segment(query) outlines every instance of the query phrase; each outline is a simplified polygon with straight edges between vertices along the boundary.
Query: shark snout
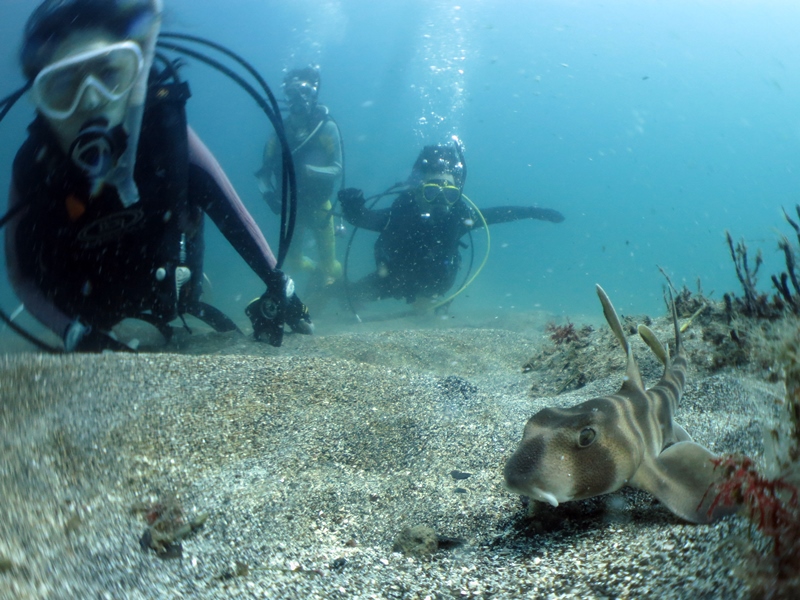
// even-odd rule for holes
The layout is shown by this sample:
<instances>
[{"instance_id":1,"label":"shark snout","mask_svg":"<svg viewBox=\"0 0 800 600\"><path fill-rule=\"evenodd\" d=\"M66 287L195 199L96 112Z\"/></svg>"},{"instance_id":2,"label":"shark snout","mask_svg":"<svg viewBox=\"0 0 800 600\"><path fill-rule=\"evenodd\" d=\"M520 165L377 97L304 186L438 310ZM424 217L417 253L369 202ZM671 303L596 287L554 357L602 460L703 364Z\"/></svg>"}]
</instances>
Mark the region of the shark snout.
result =
<instances>
[{"instance_id":1,"label":"shark snout","mask_svg":"<svg viewBox=\"0 0 800 600\"><path fill-rule=\"evenodd\" d=\"M540 484L538 475L541 475L541 464L546 443L542 438L534 438L525 441L509 459L504 467L504 476L507 490L529 497L538 501L546 502L553 506L559 506L559 500L555 494L544 489Z\"/></svg>"},{"instance_id":2,"label":"shark snout","mask_svg":"<svg viewBox=\"0 0 800 600\"><path fill-rule=\"evenodd\" d=\"M547 436L535 436L523 441L506 463L504 470L506 488L510 491L556 507L561 503L571 500L574 495L573 477L564 461L563 455L559 455L556 461L546 449L553 443Z\"/></svg>"},{"instance_id":3,"label":"shark snout","mask_svg":"<svg viewBox=\"0 0 800 600\"><path fill-rule=\"evenodd\" d=\"M504 470L504 476L507 486L510 490L520 492L529 487L532 477L539 469L540 464L545 444L540 438L535 438L522 443L508 460L505 465Z\"/></svg>"},{"instance_id":4,"label":"shark snout","mask_svg":"<svg viewBox=\"0 0 800 600\"><path fill-rule=\"evenodd\" d=\"M508 490L538 501L547 503L554 507L559 506L559 499L553 494L537 487L517 488L510 488L509 486Z\"/></svg>"}]
</instances>

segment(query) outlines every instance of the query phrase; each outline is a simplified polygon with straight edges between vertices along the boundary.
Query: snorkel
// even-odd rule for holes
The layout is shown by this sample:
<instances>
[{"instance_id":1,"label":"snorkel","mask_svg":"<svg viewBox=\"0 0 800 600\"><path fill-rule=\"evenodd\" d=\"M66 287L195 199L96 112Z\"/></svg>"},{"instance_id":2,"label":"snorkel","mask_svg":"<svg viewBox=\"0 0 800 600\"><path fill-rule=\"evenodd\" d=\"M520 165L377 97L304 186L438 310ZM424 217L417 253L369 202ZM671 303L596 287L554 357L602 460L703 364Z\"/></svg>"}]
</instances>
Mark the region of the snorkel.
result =
<instances>
[{"instance_id":1,"label":"snorkel","mask_svg":"<svg viewBox=\"0 0 800 600\"><path fill-rule=\"evenodd\" d=\"M105 178L104 181L116 187L122 204L127 208L140 200L139 192L134 179L135 162L147 94L149 72L155 55L155 47L161 24L162 0L152 0L153 10L152 18L140 17L139 22L133 24L130 36L142 40L142 52L144 60L144 67L139 74L138 78L131 91L128 101L127 114L122 126L127 133L127 144L125 149L117 159L115 165Z\"/></svg>"}]
</instances>

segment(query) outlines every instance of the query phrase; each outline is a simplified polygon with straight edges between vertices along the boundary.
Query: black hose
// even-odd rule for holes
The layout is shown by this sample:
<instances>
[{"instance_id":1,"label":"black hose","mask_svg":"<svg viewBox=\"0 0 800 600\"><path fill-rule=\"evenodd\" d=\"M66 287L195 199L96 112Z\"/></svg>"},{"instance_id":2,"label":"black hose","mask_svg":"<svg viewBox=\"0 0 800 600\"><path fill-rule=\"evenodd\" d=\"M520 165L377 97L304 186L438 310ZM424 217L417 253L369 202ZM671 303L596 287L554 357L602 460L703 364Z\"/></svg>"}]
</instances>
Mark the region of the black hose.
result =
<instances>
[{"instance_id":1,"label":"black hose","mask_svg":"<svg viewBox=\"0 0 800 600\"><path fill-rule=\"evenodd\" d=\"M0 110L0 122L2 120L19 99L23 95L30 89L33 83L32 80L29 81L20 88L8 96L0 100L0 106L3 106Z\"/></svg>"},{"instance_id":2,"label":"black hose","mask_svg":"<svg viewBox=\"0 0 800 600\"><path fill-rule=\"evenodd\" d=\"M20 336L35 346L44 351L51 354L60 354L64 352L60 349L52 346L40 340L12 321L10 317L0 308L0 319L10 328Z\"/></svg>"},{"instance_id":3,"label":"black hose","mask_svg":"<svg viewBox=\"0 0 800 600\"><path fill-rule=\"evenodd\" d=\"M294 231L296 221L297 205L296 179L289 145L285 135L280 113L275 111L276 103L270 91L269 96L274 105L272 106L246 81L239 75L218 61L187 47L172 43L159 41L157 46L192 57L214 68L231 79L253 98L269 119L275 130L282 149L282 196L285 200L288 192L289 199L288 206L283 202L284 208L281 215L281 225L277 263L277 269L282 266L289 248ZM267 86L262 77L258 76L259 81L263 86ZM237 61L246 64L240 57ZM169 36L175 36L179 34L165 34ZM217 45L207 42L213 47ZM231 52L230 55L237 56Z\"/></svg>"}]
</instances>

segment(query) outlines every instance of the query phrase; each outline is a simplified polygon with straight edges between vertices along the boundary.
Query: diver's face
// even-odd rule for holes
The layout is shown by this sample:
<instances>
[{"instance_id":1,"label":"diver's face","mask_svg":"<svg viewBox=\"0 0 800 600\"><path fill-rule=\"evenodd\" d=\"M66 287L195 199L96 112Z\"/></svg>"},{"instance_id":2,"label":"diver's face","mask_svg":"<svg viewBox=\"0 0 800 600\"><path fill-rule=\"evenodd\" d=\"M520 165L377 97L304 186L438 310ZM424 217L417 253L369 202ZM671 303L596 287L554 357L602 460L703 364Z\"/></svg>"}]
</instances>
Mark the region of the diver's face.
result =
<instances>
[{"instance_id":1,"label":"diver's face","mask_svg":"<svg viewBox=\"0 0 800 600\"><path fill-rule=\"evenodd\" d=\"M143 66L140 47L134 42L119 42L102 30L81 30L71 34L57 47L50 64L39 73L34 84L33 96L39 111L47 121L55 134L62 149L67 153L81 130L89 122L103 123L107 131L124 122L132 87Z\"/></svg>"},{"instance_id":2,"label":"diver's face","mask_svg":"<svg viewBox=\"0 0 800 600\"><path fill-rule=\"evenodd\" d=\"M455 184L454 176L450 173L438 173L426 176L418 187L415 196L419 207L424 213L434 217L442 216L448 214L452 206L457 202L461 195L461 191Z\"/></svg>"},{"instance_id":3,"label":"diver's face","mask_svg":"<svg viewBox=\"0 0 800 600\"><path fill-rule=\"evenodd\" d=\"M316 104L318 90L312 83L299 79L295 79L284 85L284 91L289 107L291 114L299 116L306 116L310 114Z\"/></svg>"}]
</instances>

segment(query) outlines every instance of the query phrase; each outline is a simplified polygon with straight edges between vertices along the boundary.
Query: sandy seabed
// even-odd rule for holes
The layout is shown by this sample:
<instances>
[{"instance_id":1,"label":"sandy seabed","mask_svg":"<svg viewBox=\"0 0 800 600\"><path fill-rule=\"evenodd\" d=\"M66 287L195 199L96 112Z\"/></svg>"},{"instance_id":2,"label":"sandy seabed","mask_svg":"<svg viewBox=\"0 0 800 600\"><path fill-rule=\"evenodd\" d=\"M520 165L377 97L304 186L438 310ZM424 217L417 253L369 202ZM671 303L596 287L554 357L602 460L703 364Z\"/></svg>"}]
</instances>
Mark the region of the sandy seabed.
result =
<instances>
[{"instance_id":1,"label":"sandy seabed","mask_svg":"<svg viewBox=\"0 0 800 600\"><path fill-rule=\"evenodd\" d=\"M0 364L0 598L175 598L179 597L356 598L744 598L747 591L738 569L748 525L736 517L707 527L684 524L646 493L629 489L604 497L540 510L532 518L521 498L503 489L502 466L519 441L526 418L547 405L565 406L618 389L623 373L622 351L597 331L596 354L617 357L620 368L576 391L534 397L529 389L548 389L548 373L522 374L521 365L548 342L540 324L524 332L485 328L364 331L310 337L289 336L283 348L275 349L234 336L203 335L179 354L41 356L32 354L7 355ZM757 455L762 448L754 403L763 400L763 385L735 372L714 373L693 367L677 419L696 440L718 453L737 451ZM141 541L149 523L166 504L179 525L207 516L204 523L171 548L172 558L163 558ZM401 530L419 525L433 529L441 547L429 557L392 552ZM656 360L638 340L634 346L646 383L653 385L661 372ZM703 341L686 337L693 356L703 356ZM662 340L670 339L669 324L659 319L656 330Z\"/></svg>"}]
</instances>

